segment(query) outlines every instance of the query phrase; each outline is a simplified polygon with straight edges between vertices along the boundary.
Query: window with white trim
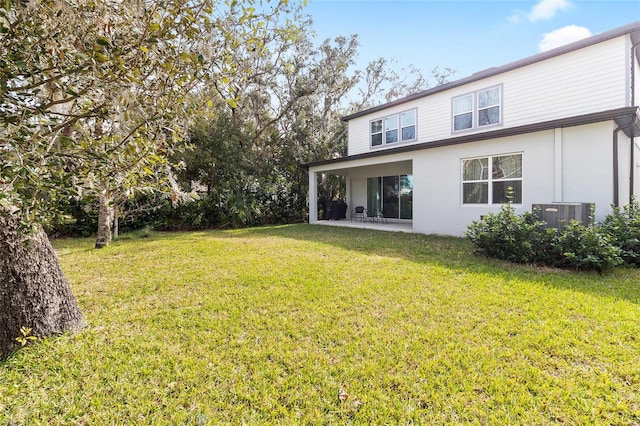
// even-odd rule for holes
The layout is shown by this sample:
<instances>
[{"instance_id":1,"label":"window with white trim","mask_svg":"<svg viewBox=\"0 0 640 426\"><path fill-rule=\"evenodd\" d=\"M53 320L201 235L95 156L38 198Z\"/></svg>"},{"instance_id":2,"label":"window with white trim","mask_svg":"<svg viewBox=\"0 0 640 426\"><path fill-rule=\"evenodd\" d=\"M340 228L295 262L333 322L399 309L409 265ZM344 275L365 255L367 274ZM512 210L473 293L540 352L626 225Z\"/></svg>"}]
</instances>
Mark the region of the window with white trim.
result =
<instances>
[{"instance_id":1,"label":"window with white trim","mask_svg":"<svg viewBox=\"0 0 640 426\"><path fill-rule=\"evenodd\" d=\"M401 124L401 129L402 141L416 140L416 110L411 110L400 114Z\"/></svg>"},{"instance_id":2,"label":"window with white trim","mask_svg":"<svg viewBox=\"0 0 640 426\"><path fill-rule=\"evenodd\" d=\"M417 138L416 131L417 113L415 109L387 116L383 118L370 121L370 143L371 147L378 147L389 144L412 141Z\"/></svg>"},{"instance_id":3,"label":"window with white trim","mask_svg":"<svg viewBox=\"0 0 640 426\"><path fill-rule=\"evenodd\" d=\"M470 94L453 99L453 125L454 131L469 129L473 128L473 112L474 98L472 94Z\"/></svg>"},{"instance_id":4,"label":"window with white trim","mask_svg":"<svg viewBox=\"0 0 640 426\"><path fill-rule=\"evenodd\" d=\"M394 115L384 118L385 137L384 139L386 144L398 142L398 115Z\"/></svg>"},{"instance_id":5,"label":"window with white trim","mask_svg":"<svg viewBox=\"0 0 640 426\"><path fill-rule=\"evenodd\" d=\"M378 146L382 145L383 137L382 128L383 130L382 122L382 118L371 122L370 126L371 142L371 146Z\"/></svg>"},{"instance_id":6,"label":"window with white trim","mask_svg":"<svg viewBox=\"0 0 640 426\"><path fill-rule=\"evenodd\" d=\"M502 120L502 112L501 108L502 98L501 90L502 86L497 86L452 98L452 122L453 132L476 129L485 126L500 124Z\"/></svg>"},{"instance_id":7,"label":"window with white trim","mask_svg":"<svg viewBox=\"0 0 640 426\"><path fill-rule=\"evenodd\" d=\"M503 204L509 202L516 204L522 204L522 153L505 155L471 158L462 160L462 204Z\"/></svg>"}]
</instances>

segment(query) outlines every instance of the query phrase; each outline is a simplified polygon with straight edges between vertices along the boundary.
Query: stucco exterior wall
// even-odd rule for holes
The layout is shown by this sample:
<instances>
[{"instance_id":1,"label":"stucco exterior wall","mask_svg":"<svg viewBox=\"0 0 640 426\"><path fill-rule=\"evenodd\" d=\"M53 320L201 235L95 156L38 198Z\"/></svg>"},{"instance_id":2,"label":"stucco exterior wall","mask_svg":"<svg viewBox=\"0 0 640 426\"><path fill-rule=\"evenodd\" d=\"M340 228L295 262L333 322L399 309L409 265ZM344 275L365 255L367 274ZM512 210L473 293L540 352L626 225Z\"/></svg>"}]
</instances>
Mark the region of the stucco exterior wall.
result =
<instances>
[{"instance_id":1,"label":"stucco exterior wall","mask_svg":"<svg viewBox=\"0 0 640 426\"><path fill-rule=\"evenodd\" d=\"M479 156L523 153L523 197L521 205L516 206L516 210L521 211L530 209L532 203L553 201L554 178L553 174L554 156L554 141L553 130L534 134L422 151L416 156L414 170L414 219L413 226L414 232L462 236L470 223L487 213L500 211L501 205L462 205L462 159Z\"/></svg>"},{"instance_id":2,"label":"stucco exterior wall","mask_svg":"<svg viewBox=\"0 0 640 426\"><path fill-rule=\"evenodd\" d=\"M422 150L369 159L362 159L341 163L341 168L331 170L332 165L313 167L312 172L340 173L347 177L349 184L349 210L358 205L366 206L367 194L366 177L406 174L413 174L413 232L459 236L463 236L469 224L487 213L500 211L501 205L463 205L462 200L462 160L468 158L522 153L522 203L514 206L517 212L530 211L532 204L558 202L588 202L596 204L596 221L601 221L612 211L613 193L613 132L616 126L611 120L587 125L541 131L522 135ZM621 206L628 202L630 185L629 179L631 142L629 138L619 133L619 194ZM640 146L636 146L636 164L640 164ZM638 192L640 176L636 176L635 187Z\"/></svg>"},{"instance_id":3,"label":"stucco exterior wall","mask_svg":"<svg viewBox=\"0 0 640 426\"><path fill-rule=\"evenodd\" d=\"M596 220L602 220L611 210L609 206L613 201L613 131L615 127L614 122L608 122L587 126L580 126L563 130L563 194L565 201L587 201L596 203ZM619 147L620 194L628 194L629 182L623 177L628 176L628 158L629 146L627 138L621 135ZM623 143L623 139L627 139L627 143Z\"/></svg>"},{"instance_id":4,"label":"stucco exterior wall","mask_svg":"<svg viewBox=\"0 0 640 426\"><path fill-rule=\"evenodd\" d=\"M561 152L555 150L556 136L553 130L506 138L421 151L414 158L414 211L413 232L462 236L470 223L486 213L499 211L500 205L462 205L461 160L468 157L517 153L523 153L523 193L522 204L514 206L517 212L530 211L533 203L568 202L596 202L596 220L602 220L611 211L612 195L612 137L613 123L608 122L561 129ZM557 182L562 187L562 197L558 200L553 192ZM628 176L628 169L621 168L621 176ZM625 189L621 187L621 192L628 193L628 183ZM556 162L560 162L560 167L555 167ZM621 157L621 163L625 163L625 159Z\"/></svg>"}]
</instances>

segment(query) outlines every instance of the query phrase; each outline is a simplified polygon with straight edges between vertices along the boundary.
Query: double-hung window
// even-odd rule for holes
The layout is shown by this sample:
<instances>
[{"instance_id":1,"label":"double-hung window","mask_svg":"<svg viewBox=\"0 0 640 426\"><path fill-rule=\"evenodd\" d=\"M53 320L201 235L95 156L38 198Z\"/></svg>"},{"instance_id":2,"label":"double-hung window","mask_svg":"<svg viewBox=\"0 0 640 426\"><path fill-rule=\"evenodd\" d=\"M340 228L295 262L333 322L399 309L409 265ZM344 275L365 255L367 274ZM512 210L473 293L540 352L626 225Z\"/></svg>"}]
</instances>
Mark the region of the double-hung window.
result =
<instances>
[{"instance_id":1,"label":"double-hung window","mask_svg":"<svg viewBox=\"0 0 640 426\"><path fill-rule=\"evenodd\" d=\"M392 115L384 119L385 135L385 143L388 144L398 142L398 115Z\"/></svg>"},{"instance_id":2,"label":"double-hung window","mask_svg":"<svg viewBox=\"0 0 640 426\"><path fill-rule=\"evenodd\" d=\"M453 131L455 132L480 128L486 126L500 124L502 119L501 103L502 103L501 86L496 86L491 88L485 89L453 98L452 101Z\"/></svg>"},{"instance_id":3,"label":"double-hung window","mask_svg":"<svg viewBox=\"0 0 640 426\"><path fill-rule=\"evenodd\" d=\"M407 141L416 139L416 110L412 110L410 111L401 113L400 115L402 134L402 141Z\"/></svg>"},{"instance_id":4,"label":"double-hung window","mask_svg":"<svg viewBox=\"0 0 640 426\"><path fill-rule=\"evenodd\" d=\"M371 147L377 147L394 144L400 142L412 141L416 139L416 124L417 118L415 109L396 114L390 115L383 118L372 120L370 123L370 143Z\"/></svg>"},{"instance_id":5,"label":"double-hung window","mask_svg":"<svg viewBox=\"0 0 640 426\"><path fill-rule=\"evenodd\" d=\"M474 128L473 122L474 96L470 94L453 99L453 125L454 131L469 129Z\"/></svg>"},{"instance_id":6,"label":"double-hung window","mask_svg":"<svg viewBox=\"0 0 640 426\"><path fill-rule=\"evenodd\" d=\"M478 125L483 126L500 123L500 86L477 92L478 102Z\"/></svg>"},{"instance_id":7,"label":"double-hung window","mask_svg":"<svg viewBox=\"0 0 640 426\"><path fill-rule=\"evenodd\" d=\"M522 204L522 154L511 154L507 155L481 157L462 160L462 204L503 204L509 202L516 204Z\"/></svg>"},{"instance_id":8,"label":"double-hung window","mask_svg":"<svg viewBox=\"0 0 640 426\"><path fill-rule=\"evenodd\" d=\"M383 128L381 119L377 120L373 120L370 125L370 130L371 146L381 146L383 142L383 134L382 130Z\"/></svg>"}]
</instances>

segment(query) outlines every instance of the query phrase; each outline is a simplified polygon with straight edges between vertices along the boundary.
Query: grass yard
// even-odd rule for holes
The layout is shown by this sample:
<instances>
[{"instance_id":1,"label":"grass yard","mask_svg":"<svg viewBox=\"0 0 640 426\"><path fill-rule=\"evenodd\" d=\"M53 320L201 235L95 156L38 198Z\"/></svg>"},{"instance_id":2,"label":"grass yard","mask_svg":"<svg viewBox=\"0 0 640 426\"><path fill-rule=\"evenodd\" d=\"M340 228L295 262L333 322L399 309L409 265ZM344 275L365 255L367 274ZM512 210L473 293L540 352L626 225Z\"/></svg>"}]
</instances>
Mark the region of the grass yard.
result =
<instances>
[{"instance_id":1,"label":"grass yard","mask_svg":"<svg viewBox=\"0 0 640 426\"><path fill-rule=\"evenodd\" d=\"M85 331L37 342L0 365L0 424L80 424L103 425L130 424L432 424L455 423L505 424L640 424L640 271L622 268L603 275L517 266L473 256L470 244L463 239L304 225L295 225L220 232L165 234L122 240L103 250L92 250L93 239L55 241L55 247L89 325Z\"/></svg>"}]
</instances>

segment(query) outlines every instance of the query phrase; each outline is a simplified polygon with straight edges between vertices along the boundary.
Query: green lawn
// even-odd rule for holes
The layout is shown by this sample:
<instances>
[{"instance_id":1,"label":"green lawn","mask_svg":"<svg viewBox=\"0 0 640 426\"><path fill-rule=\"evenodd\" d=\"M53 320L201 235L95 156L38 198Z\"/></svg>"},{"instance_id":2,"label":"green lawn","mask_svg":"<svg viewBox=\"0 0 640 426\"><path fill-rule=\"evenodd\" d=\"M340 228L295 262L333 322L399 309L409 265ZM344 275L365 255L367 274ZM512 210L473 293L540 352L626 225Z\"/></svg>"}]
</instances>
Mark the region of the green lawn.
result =
<instances>
[{"instance_id":1,"label":"green lawn","mask_svg":"<svg viewBox=\"0 0 640 426\"><path fill-rule=\"evenodd\" d=\"M103 250L94 250L90 239L55 241L55 247L89 325L84 332L36 342L0 365L0 424L293 424L468 423L495 424L640 424L640 271L622 268L602 275L517 266L473 256L470 244L461 239L304 225L294 225L233 231L168 234L122 240ZM350 397L342 402L337 395L342 388Z\"/></svg>"}]
</instances>

